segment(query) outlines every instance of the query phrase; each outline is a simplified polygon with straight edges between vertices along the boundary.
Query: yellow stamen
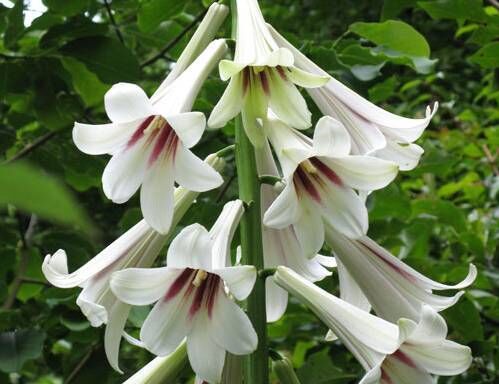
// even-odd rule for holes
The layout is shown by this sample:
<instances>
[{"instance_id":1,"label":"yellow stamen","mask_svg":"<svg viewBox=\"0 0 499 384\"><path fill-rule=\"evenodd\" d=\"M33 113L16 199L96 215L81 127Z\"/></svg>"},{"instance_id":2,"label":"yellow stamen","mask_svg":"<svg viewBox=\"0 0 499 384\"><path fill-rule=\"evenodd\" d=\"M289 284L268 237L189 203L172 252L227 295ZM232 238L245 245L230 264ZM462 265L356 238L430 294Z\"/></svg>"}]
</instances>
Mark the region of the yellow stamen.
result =
<instances>
[{"instance_id":1,"label":"yellow stamen","mask_svg":"<svg viewBox=\"0 0 499 384\"><path fill-rule=\"evenodd\" d=\"M194 286L199 287L203 281L207 278L208 274L206 271L199 269L201 270L198 270L194 279L192 283Z\"/></svg>"},{"instance_id":2,"label":"yellow stamen","mask_svg":"<svg viewBox=\"0 0 499 384\"><path fill-rule=\"evenodd\" d=\"M306 171L311 174L316 174L317 172L317 168L307 159L308 160L304 160L301 164Z\"/></svg>"},{"instance_id":3,"label":"yellow stamen","mask_svg":"<svg viewBox=\"0 0 499 384\"><path fill-rule=\"evenodd\" d=\"M158 115L154 117L154 118L150 123L146 129L144 130L144 134L148 134L155 130L156 129L161 128L164 124L165 121L163 117L159 115Z\"/></svg>"}]
</instances>

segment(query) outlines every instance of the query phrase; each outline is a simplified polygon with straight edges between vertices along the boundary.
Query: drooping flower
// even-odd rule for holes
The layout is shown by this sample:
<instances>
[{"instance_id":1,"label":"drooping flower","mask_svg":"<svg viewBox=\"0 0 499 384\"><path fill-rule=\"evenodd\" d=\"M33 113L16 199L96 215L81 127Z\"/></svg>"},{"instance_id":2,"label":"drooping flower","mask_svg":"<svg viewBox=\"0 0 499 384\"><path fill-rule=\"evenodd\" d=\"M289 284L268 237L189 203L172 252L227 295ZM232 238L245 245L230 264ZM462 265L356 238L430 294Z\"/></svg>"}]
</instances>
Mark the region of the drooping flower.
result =
<instances>
[{"instance_id":1,"label":"drooping flower","mask_svg":"<svg viewBox=\"0 0 499 384\"><path fill-rule=\"evenodd\" d=\"M330 77L328 83L320 88L306 89L323 114L336 118L346 127L352 142L352 154L368 154L396 162L402 170L410 170L416 167L423 152L422 148L413 142L420 137L438 109L438 102L433 108L427 107L424 118L412 119L400 116L387 111L377 106L356 93L334 78ZM305 56L274 29L268 24L268 29L280 48L290 49L295 59L295 65L301 69L317 75L327 75L327 73Z\"/></svg>"},{"instance_id":2,"label":"drooping flower","mask_svg":"<svg viewBox=\"0 0 499 384\"><path fill-rule=\"evenodd\" d=\"M422 306L427 305L439 312L455 304L463 293L462 291L451 297L436 295L431 291L438 290L457 290L465 288L473 283L477 275L476 267L470 263L468 276L457 285L447 285L436 282L419 273L372 240L366 236L353 240L328 227L326 231L326 241L331 246L336 257L345 268L350 276L360 288L372 306L377 315L387 320L394 322L403 317L418 321L421 314ZM337 271L341 275L342 271Z\"/></svg>"},{"instance_id":3,"label":"drooping flower","mask_svg":"<svg viewBox=\"0 0 499 384\"><path fill-rule=\"evenodd\" d=\"M375 316L328 293L285 267L278 267L274 277L275 282L299 299L323 321L355 357L367 372L359 384L431 384L435 382L431 375L455 375L464 372L471 364L471 352L469 348L446 339L447 327L443 318L429 306L423 306L421 317L418 323L408 319L400 319L397 325Z\"/></svg>"},{"instance_id":4,"label":"drooping flower","mask_svg":"<svg viewBox=\"0 0 499 384\"><path fill-rule=\"evenodd\" d=\"M63 288L73 288L78 286L83 288L76 301L82 312L87 318L93 327L98 327L106 323L105 340L105 349L109 362L114 369L121 372L118 365L118 355L121 338L130 307L118 300L109 287L109 283L112 273L121 269L131 267L150 267L166 242L168 235L163 235L157 232L148 225L144 219L135 225L84 265L72 273L68 272L67 256L64 250L59 250L52 255L47 255L42 265L42 270L47 280L56 287ZM174 193L174 212L173 224L177 223L184 215L199 193L188 191L180 187ZM211 154L205 161L219 171L223 165L223 159Z\"/></svg>"},{"instance_id":5,"label":"drooping flower","mask_svg":"<svg viewBox=\"0 0 499 384\"><path fill-rule=\"evenodd\" d=\"M279 159L286 183L285 188L265 213L263 221L265 225L278 229L293 224L300 242L309 254L317 254L324 242L324 224L328 224L347 236L354 238L362 236L367 232L368 224L367 210L363 201L353 189L376 190L384 187L395 178L398 168L396 163L368 156L350 156L350 138L342 124L330 117L322 117L316 125L313 141L275 118L268 118L266 131Z\"/></svg>"},{"instance_id":6,"label":"drooping flower","mask_svg":"<svg viewBox=\"0 0 499 384\"><path fill-rule=\"evenodd\" d=\"M435 380L431 375L450 376L461 374L468 369L472 361L471 348L446 339L447 333L447 326L443 318L435 311L431 307L423 306L419 323L406 319L399 321L400 335L400 346L398 350L384 359L381 363L373 367L358 384L415 384L434 384Z\"/></svg>"},{"instance_id":7,"label":"drooping flower","mask_svg":"<svg viewBox=\"0 0 499 384\"><path fill-rule=\"evenodd\" d=\"M276 283L297 298L321 319L334 333L357 359L367 372L381 363L387 355L394 353L399 347L399 328L394 324L373 315L347 302L336 297L303 278L287 267L279 266L273 278Z\"/></svg>"},{"instance_id":8,"label":"drooping flower","mask_svg":"<svg viewBox=\"0 0 499 384\"><path fill-rule=\"evenodd\" d=\"M167 87L162 87L149 99L143 90L135 84L119 83L113 86L105 95L105 107L112 124L92 125L76 123L73 132L73 139L77 147L82 151L89 154L100 154L111 153L112 157L104 171L102 180L104 192L114 203L125 203L141 187L140 197L142 213L148 224L160 233L167 233L171 225L173 213L173 190L175 182L189 190L203 192L219 186L223 181L220 175L189 150L200 140L205 127L205 116L199 112L189 112L197 94L204 80L227 49L225 41L217 40L212 42L190 66Z\"/></svg>"},{"instance_id":9,"label":"drooping flower","mask_svg":"<svg viewBox=\"0 0 499 384\"><path fill-rule=\"evenodd\" d=\"M242 201L236 200L226 204L222 212L210 232L197 223L183 229L170 245L167 256L167 267L159 268L132 268L114 273L111 282L112 290L120 300L132 305L146 305L156 302L141 328L140 337L144 346L153 353L159 356L169 355L186 337L188 357L193 369L202 380L215 383L219 382L225 359L226 351L236 355L242 355L250 353L256 349L257 337L250 321L241 308L230 298L229 294L240 300L245 299L251 291L256 279L256 271L254 266L230 266L230 243L243 211Z\"/></svg>"},{"instance_id":10,"label":"drooping flower","mask_svg":"<svg viewBox=\"0 0 499 384\"><path fill-rule=\"evenodd\" d=\"M327 83L328 75L313 75L295 67L293 54L287 49L279 47L270 34L259 7L257 0L237 0L237 23L235 56L233 61L222 60L219 67L221 79L225 81L231 79L222 97L213 110L208 121L209 127L214 128L222 127L231 119L241 112L244 127L249 138L254 146L261 146L264 141L264 134L257 123L257 119L266 119L268 106L285 122L298 129L305 129L311 126L311 114L303 97L299 92L295 85L306 87L317 87Z\"/></svg>"},{"instance_id":11,"label":"drooping flower","mask_svg":"<svg viewBox=\"0 0 499 384\"><path fill-rule=\"evenodd\" d=\"M324 266L330 267L335 265L334 258L315 254L307 255L305 250L300 243L293 224L281 229L276 229L264 226L262 228L262 236L265 268L272 268L282 265L289 267L302 276L313 282L319 281L332 274ZM279 320L287 309L288 295L286 291L276 285L270 276L266 280L266 304L267 322L273 322ZM264 143L262 147L255 149L258 172L261 175L279 176L279 174L268 143ZM278 191L271 185L262 184L261 189L261 202L262 214L267 210L278 195Z\"/></svg>"}]
</instances>

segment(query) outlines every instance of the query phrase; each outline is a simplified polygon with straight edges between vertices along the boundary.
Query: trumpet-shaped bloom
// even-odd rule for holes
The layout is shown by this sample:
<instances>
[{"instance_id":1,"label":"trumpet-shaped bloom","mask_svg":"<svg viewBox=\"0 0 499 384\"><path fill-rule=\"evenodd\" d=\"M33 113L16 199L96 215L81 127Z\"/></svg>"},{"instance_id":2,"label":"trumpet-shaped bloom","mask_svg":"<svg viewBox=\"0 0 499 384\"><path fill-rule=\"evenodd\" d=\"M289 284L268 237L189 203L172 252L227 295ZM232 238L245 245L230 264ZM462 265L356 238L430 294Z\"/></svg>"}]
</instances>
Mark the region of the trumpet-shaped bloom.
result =
<instances>
[{"instance_id":1,"label":"trumpet-shaped bloom","mask_svg":"<svg viewBox=\"0 0 499 384\"><path fill-rule=\"evenodd\" d=\"M421 320L417 323L411 320L403 319L399 321L401 345L396 352L388 356L379 364L373 367L358 384L411 384L415 383L422 384L434 384L436 380L430 375L449 376L460 374L468 369L472 361L470 348L446 339L447 333L447 326L443 318L429 306L423 306L421 316Z\"/></svg>"},{"instance_id":2,"label":"trumpet-shaped bloom","mask_svg":"<svg viewBox=\"0 0 499 384\"><path fill-rule=\"evenodd\" d=\"M432 290L450 290L462 289L472 284L476 277L477 273L475 266L470 264L468 276L462 281L455 285L446 285L434 281L417 272L369 238L365 237L353 240L346 237L331 228L326 228L326 241L332 248L337 258L345 268L350 276L360 288L369 301L378 316L393 322L403 317L418 321L424 304L439 312L455 304L464 292L458 292L455 296L447 297L434 294ZM340 267L338 274L343 273Z\"/></svg>"},{"instance_id":3,"label":"trumpet-shaped bloom","mask_svg":"<svg viewBox=\"0 0 499 384\"><path fill-rule=\"evenodd\" d=\"M269 118L266 128L283 170L286 186L264 215L264 225L279 229L293 224L300 242L305 249L319 251L324 241L324 223L331 226L347 236L354 238L362 236L367 232L368 224L367 210L363 201L354 190L376 190L384 187L394 179L398 170L397 165L392 162L368 156L350 156L350 138L342 124L330 117L322 117L316 125L313 141L278 120Z\"/></svg>"},{"instance_id":4,"label":"trumpet-shaped bloom","mask_svg":"<svg viewBox=\"0 0 499 384\"><path fill-rule=\"evenodd\" d=\"M256 0L237 0L237 18L236 47L234 61L224 60L220 62L219 71L223 81L230 79L229 84L222 97L213 110L207 124L213 128L218 128L223 126L231 119L241 112L244 127L249 138L255 146L262 146L265 137L256 119L266 119L268 106L285 122L298 129L305 129L311 126L311 114L302 95L298 91L295 85L306 87L317 87L327 83L329 75L313 75L295 67L293 54L287 48L279 48L270 34Z\"/></svg>"},{"instance_id":5,"label":"trumpet-shaped bloom","mask_svg":"<svg viewBox=\"0 0 499 384\"><path fill-rule=\"evenodd\" d=\"M413 119L402 117L387 111L375 105L353 91L337 80L331 77L326 85L320 88L307 90L310 95L323 114L331 116L342 122L347 129L352 141L352 154L371 154L378 157L397 162L401 170L409 170L415 168L423 152L422 147L412 143L419 138L432 119L438 108L438 102L434 105L433 110L427 106L425 118ZM327 75L327 73L305 56L269 25L268 28L272 36L280 47L291 51L295 59L295 65L301 69L317 75Z\"/></svg>"},{"instance_id":6,"label":"trumpet-shaped bloom","mask_svg":"<svg viewBox=\"0 0 499 384\"><path fill-rule=\"evenodd\" d=\"M207 164L193 154L189 149L199 141L205 128L205 116L199 112L189 112L196 96L204 80L227 49L224 40L218 40L211 43L199 57L177 78L169 85L161 88L149 99L143 90L135 84L119 83L113 86L105 95L105 107L112 124L92 125L76 123L73 130L73 139L77 147L83 152L94 155L109 153L113 155L104 171L102 180L104 192L113 202L123 203L129 200L141 186L140 197L142 213L148 224L160 233L167 233L171 225L173 213L173 191L175 182L189 190L201 192L215 188L223 182L222 177Z\"/></svg>"},{"instance_id":7,"label":"trumpet-shaped bloom","mask_svg":"<svg viewBox=\"0 0 499 384\"><path fill-rule=\"evenodd\" d=\"M251 291L256 279L256 269L252 266L230 266L230 243L243 211L242 202L237 200L226 204L221 214L210 232L197 223L184 228L172 242L167 255L167 267L146 269L134 268L115 272L111 280L111 288L119 299L131 305L146 305L156 302L141 328L140 337L145 347L153 353L160 356L169 355L186 337L189 360L198 377L209 382L216 383L220 380L225 359L226 351L236 355L248 354L255 350L257 345L257 337L250 321L241 308L229 297L229 293L239 300L245 299Z\"/></svg>"},{"instance_id":8,"label":"trumpet-shaped bloom","mask_svg":"<svg viewBox=\"0 0 499 384\"><path fill-rule=\"evenodd\" d=\"M381 363L386 355L394 353L399 347L399 328L394 324L366 312L343 300L323 290L286 267L279 266L274 275L274 281L280 286L296 297L321 319L338 337L349 351L354 355L367 372Z\"/></svg>"},{"instance_id":9,"label":"trumpet-shaped bloom","mask_svg":"<svg viewBox=\"0 0 499 384\"><path fill-rule=\"evenodd\" d=\"M68 273L67 257L64 250L59 250L52 255L47 255L42 265L42 270L47 280L56 287L67 288L82 287L83 289L77 299L77 304L92 326L97 327L107 323L105 334L105 350L110 363L113 368L119 371L118 360L119 345L129 310L129 305L119 302L110 289L109 283L112 273L121 269L131 267L150 267L167 240L167 235L162 235L151 228L143 219L84 265L72 273ZM178 187L175 192L174 224L180 220L191 205L198 194ZM205 161L216 169L221 169L223 165L223 159L211 154Z\"/></svg>"},{"instance_id":10,"label":"trumpet-shaped bloom","mask_svg":"<svg viewBox=\"0 0 499 384\"><path fill-rule=\"evenodd\" d=\"M265 269L285 265L312 282L319 281L332 274L323 266L330 267L335 266L334 258L313 254L307 255L307 251L300 243L293 224L282 229L276 229L263 226L262 231L264 262ZM266 280L266 304L267 322L273 322L279 320L286 310L288 299L288 295L286 291L276 285L270 276ZM279 176L279 174L268 143L264 143L263 147L255 149L258 171L260 175L266 175ZM273 186L263 184L261 188L261 202L262 214L272 203L279 194Z\"/></svg>"}]
</instances>

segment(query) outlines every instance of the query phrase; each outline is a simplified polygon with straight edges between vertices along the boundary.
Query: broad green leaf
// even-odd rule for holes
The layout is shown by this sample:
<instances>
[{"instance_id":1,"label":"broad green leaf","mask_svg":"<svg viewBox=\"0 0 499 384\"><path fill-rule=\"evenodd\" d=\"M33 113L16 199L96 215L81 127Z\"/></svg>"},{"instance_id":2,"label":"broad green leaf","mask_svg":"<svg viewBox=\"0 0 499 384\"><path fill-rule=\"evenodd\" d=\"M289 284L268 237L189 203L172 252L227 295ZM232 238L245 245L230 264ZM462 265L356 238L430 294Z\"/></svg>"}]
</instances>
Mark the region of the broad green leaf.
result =
<instances>
[{"instance_id":1,"label":"broad green leaf","mask_svg":"<svg viewBox=\"0 0 499 384\"><path fill-rule=\"evenodd\" d=\"M182 12L184 8L189 1L187 0L149 0L142 3L138 14L138 27L144 32L152 32L162 22L172 18Z\"/></svg>"},{"instance_id":2,"label":"broad green leaf","mask_svg":"<svg viewBox=\"0 0 499 384\"><path fill-rule=\"evenodd\" d=\"M449 309L445 310L444 315L448 322L465 342L478 341L484 340L484 330L480 318L479 312L473 303L466 298L462 298L458 303Z\"/></svg>"},{"instance_id":3,"label":"broad green leaf","mask_svg":"<svg viewBox=\"0 0 499 384\"><path fill-rule=\"evenodd\" d=\"M384 0L381 15L381 21L386 21L384 20L396 18L402 11L408 8L416 6L417 0Z\"/></svg>"},{"instance_id":4,"label":"broad green leaf","mask_svg":"<svg viewBox=\"0 0 499 384\"><path fill-rule=\"evenodd\" d=\"M8 11L6 19L7 19L7 25L3 39L6 47L13 48L18 40L25 31L23 14L24 2L23 0L17 0L12 8Z\"/></svg>"},{"instance_id":5,"label":"broad green leaf","mask_svg":"<svg viewBox=\"0 0 499 384\"><path fill-rule=\"evenodd\" d=\"M328 349L326 348L319 352L312 354L302 366L298 369L297 374L302 384L322 384L345 383L349 382L357 376L344 372L334 365L328 354Z\"/></svg>"},{"instance_id":6,"label":"broad green leaf","mask_svg":"<svg viewBox=\"0 0 499 384\"><path fill-rule=\"evenodd\" d=\"M81 12L88 7L90 0L43 0L43 2L52 12L66 16L71 16L77 14Z\"/></svg>"},{"instance_id":7,"label":"broad green leaf","mask_svg":"<svg viewBox=\"0 0 499 384\"><path fill-rule=\"evenodd\" d=\"M52 177L33 167L27 164L16 163L7 165L0 166L0 207L4 207L11 204L24 211L36 214L45 219L67 224L77 225L86 230L90 230L90 225L88 219L83 211L74 199L72 195L62 184Z\"/></svg>"},{"instance_id":8,"label":"broad green leaf","mask_svg":"<svg viewBox=\"0 0 499 384\"><path fill-rule=\"evenodd\" d=\"M11 373L12 372L19 372L26 361L39 357L42 351L44 340L46 336L44 332L32 329L30 330L20 330L9 332L0 333L0 370Z\"/></svg>"},{"instance_id":9,"label":"broad green leaf","mask_svg":"<svg viewBox=\"0 0 499 384\"><path fill-rule=\"evenodd\" d=\"M480 48L475 54L470 57L470 61L479 65L484 68L490 69L499 68L499 42L491 42Z\"/></svg>"},{"instance_id":10,"label":"broad green leaf","mask_svg":"<svg viewBox=\"0 0 499 384\"><path fill-rule=\"evenodd\" d=\"M78 17L73 17L62 24L55 25L48 29L46 33L41 38L39 44L41 48L49 48L53 46L61 46L73 40L85 37L97 36L101 36L106 34L109 28L106 24L93 22L87 18L76 16Z\"/></svg>"},{"instance_id":11,"label":"broad green leaf","mask_svg":"<svg viewBox=\"0 0 499 384\"><path fill-rule=\"evenodd\" d=\"M438 221L438 223L442 223L454 227L457 232L461 233L466 231L466 218L462 210L450 202L441 200L428 200L415 200L412 204L412 215L415 217L423 217L434 216Z\"/></svg>"},{"instance_id":12,"label":"broad green leaf","mask_svg":"<svg viewBox=\"0 0 499 384\"><path fill-rule=\"evenodd\" d=\"M99 36L82 38L72 41L61 48L61 52L66 55L74 58L85 64L89 70L95 73L103 82L111 84L117 82L133 82L140 78L141 71L137 57L130 52L126 47L117 40L108 37Z\"/></svg>"},{"instance_id":13,"label":"broad green leaf","mask_svg":"<svg viewBox=\"0 0 499 384\"><path fill-rule=\"evenodd\" d=\"M483 9L483 0L438 0L436 1L422 1L417 4L422 8L434 19L461 19L479 21L484 21L487 16Z\"/></svg>"},{"instance_id":14,"label":"broad green leaf","mask_svg":"<svg viewBox=\"0 0 499 384\"><path fill-rule=\"evenodd\" d=\"M422 57L428 58L430 54L430 48L426 40L418 31L408 24L401 21L390 20L380 23L374 23L358 22L350 25L349 30L378 45L384 46L389 49L409 56Z\"/></svg>"}]
</instances>

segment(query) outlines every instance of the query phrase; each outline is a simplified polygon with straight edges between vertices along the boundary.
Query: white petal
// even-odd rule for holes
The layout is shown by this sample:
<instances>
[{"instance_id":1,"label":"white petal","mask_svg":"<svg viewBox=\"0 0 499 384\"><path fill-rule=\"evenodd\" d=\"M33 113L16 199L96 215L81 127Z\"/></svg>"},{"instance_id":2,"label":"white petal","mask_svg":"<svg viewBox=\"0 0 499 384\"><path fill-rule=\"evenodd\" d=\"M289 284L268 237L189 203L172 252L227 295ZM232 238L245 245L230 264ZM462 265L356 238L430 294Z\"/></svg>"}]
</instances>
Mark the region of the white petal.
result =
<instances>
[{"instance_id":1,"label":"white petal","mask_svg":"<svg viewBox=\"0 0 499 384\"><path fill-rule=\"evenodd\" d=\"M309 259L315 256L319 252L323 245L325 240L324 227L321 215L316 206L304 199L302 202L302 206L300 219L294 223L294 228L298 239L303 251L303 256Z\"/></svg>"},{"instance_id":2,"label":"white petal","mask_svg":"<svg viewBox=\"0 0 499 384\"><path fill-rule=\"evenodd\" d=\"M269 106L280 119L291 126L298 129L305 129L311 127L311 114L306 104L305 100L293 83L282 79L275 69L270 72L269 86L270 90Z\"/></svg>"},{"instance_id":3,"label":"white petal","mask_svg":"<svg viewBox=\"0 0 499 384\"><path fill-rule=\"evenodd\" d=\"M220 99L213 109L208 120L208 128L222 128L230 120L240 113L244 102L242 75L239 74L231 78L231 79L221 98Z\"/></svg>"},{"instance_id":4,"label":"white petal","mask_svg":"<svg viewBox=\"0 0 499 384\"><path fill-rule=\"evenodd\" d=\"M73 140L78 149L83 152L92 155L96 155L115 152L118 149L122 148L127 142L133 134L135 130L139 127L142 120L137 120L126 123L115 123L94 125L79 123L75 123L72 133Z\"/></svg>"},{"instance_id":5,"label":"white petal","mask_svg":"<svg viewBox=\"0 0 499 384\"><path fill-rule=\"evenodd\" d=\"M350 274L344 265L340 260L340 258L336 258L339 281L340 298L353 305L367 312L370 312L371 306L368 300L357 283Z\"/></svg>"},{"instance_id":6,"label":"white petal","mask_svg":"<svg viewBox=\"0 0 499 384\"><path fill-rule=\"evenodd\" d=\"M267 226L275 228L283 228L294 223L298 220L300 213L300 209L297 194L293 183L291 179L286 185L284 189L264 214L263 223Z\"/></svg>"},{"instance_id":7,"label":"white petal","mask_svg":"<svg viewBox=\"0 0 499 384\"><path fill-rule=\"evenodd\" d=\"M353 188L363 190L375 190L383 188L393 181L397 175L398 171L398 166L392 162L368 156L347 156L341 158L327 159L325 162L339 175L343 182Z\"/></svg>"},{"instance_id":8,"label":"white petal","mask_svg":"<svg viewBox=\"0 0 499 384\"><path fill-rule=\"evenodd\" d=\"M279 320L284 314L286 310L288 301L288 293L274 282L272 278L266 278L266 308L267 322L274 322Z\"/></svg>"},{"instance_id":9,"label":"white petal","mask_svg":"<svg viewBox=\"0 0 499 384\"><path fill-rule=\"evenodd\" d=\"M378 364L364 375L359 384L378 384L380 383L381 373L380 365Z\"/></svg>"},{"instance_id":10,"label":"white petal","mask_svg":"<svg viewBox=\"0 0 499 384\"><path fill-rule=\"evenodd\" d=\"M278 67L276 66L288 67L292 67L294 62L294 58L292 54L288 49L284 48L278 48L269 53L268 55L255 63L255 65L259 66Z\"/></svg>"},{"instance_id":11,"label":"white petal","mask_svg":"<svg viewBox=\"0 0 499 384\"><path fill-rule=\"evenodd\" d=\"M329 116L324 116L317 122L314 133L313 140L314 150L317 156L336 157L341 157L349 155L351 146L350 136L341 122Z\"/></svg>"},{"instance_id":12,"label":"white petal","mask_svg":"<svg viewBox=\"0 0 499 384\"><path fill-rule=\"evenodd\" d=\"M167 257L167 266L175 268L188 268L201 269L209 271L212 269L211 251L212 247L212 241L207 230L199 224L195 223L184 228L172 241L168 250Z\"/></svg>"},{"instance_id":13,"label":"white petal","mask_svg":"<svg viewBox=\"0 0 499 384\"><path fill-rule=\"evenodd\" d=\"M436 375L447 376L457 375L462 373L468 369L472 361L471 348L445 339L441 344L424 346L404 346L403 351L408 355L428 372Z\"/></svg>"},{"instance_id":14,"label":"white petal","mask_svg":"<svg viewBox=\"0 0 499 384\"><path fill-rule=\"evenodd\" d=\"M326 84L330 80L330 76L319 75L315 74L305 71L294 66L292 67L287 67L285 72L290 81L299 86L307 88L314 88L321 87Z\"/></svg>"},{"instance_id":15,"label":"white petal","mask_svg":"<svg viewBox=\"0 0 499 384\"><path fill-rule=\"evenodd\" d=\"M337 261L335 257L325 256L318 254L320 255L315 256L315 259L322 265L328 268L336 268L337 266Z\"/></svg>"},{"instance_id":16,"label":"white petal","mask_svg":"<svg viewBox=\"0 0 499 384\"><path fill-rule=\"evenodd\" d=\"M430 374L412 363L409 365L406 360L407 356L401 359L395 354L386 358L382 365L382 368L384 375L388 380L381 382L384 384L394 383L399 384L412 384L416 383L421 384L435 384L435 381Z\"/></svg>"},{"instance_id":17,"label":"white petal","mask_svg":"<svg viewBox=\"0 0 499 384\"><path fill-rule=\"evenodd\" d=\"M106 356L111 367L120 373L124 373L120 369L118 364L120 344L126 321L131 307L125 303L116 302L111 311L105 331L104 343Z\"/></svg>"},{"instance_id":18,"label":"white petal","mask_svg":"<svg viewBox=\"0 0 499 384\"><path fill-rule=\"evenodd\" d=\"M243 202L238 199L225 204L222 211L210 230L210 236L213 241L212 254L212 258L213 268L222 268L231 265L230 247L235 231L244 212Z\"/></svg>"},{"instance_id":19,"label":"white petal","mask_svg":"<svg viewBox=\"0 0 499 384\"><path fill-rule=\"evenodd\" d=\"M432 308L430 306L424 305L422 309L421 317L418 324L412 331L408 338L408 341L418 344L432 344L441 342L446 338L448 329L445 320Z\"/></svg>"},{"instance_id":20,"label":"white petal","mask_svg":"<svg viewBox=\"0 0 499 384\"><path fill-rule=\"evenodd\" d=\"M206 119L203 113L199 112L187 112L175 115L170 115L167 117L167 121L173 128L185 147L190 148L198 143L204 131L206 124Z\"/></svg>"},{"instance_id":21,"label":"white petal","mask_svg":"<svg viewBox=\"0 0 499 384\"><path fill-rule=\"evenodd\" d=\"M400 171L406 171L414 169L418 164L421 157L424 152L423 148L418 145L414 144L400 144L394 141L388 140L385 148L378 150L373 153L373 156L381 158L387 160L395 162L399 167Z\"/></svg>"},{"instance_id":22,"label":"white petal","mask_svg":"<svg viewBox=\"0 0 499 384\"><path fill-rule=\"evenodd\" d=\"M144 91L138 85L127 83L117 83L110 88L105 95L104 98L106 112L111 121L117 123L124 123L129 122L150 116L154 114L152 105Z\"/></svg>"},{"instance_id":23,"label":"white petal","mask_svg":"<svg viewBox=\"0 0 499 384\"><path fill-rule=\"evenodd\" d=\"M245 64L237 63L231 60L221 60L219 64L219 71L220 77L222 81L225 81L231 78L236 75L243 70L246 66Z\"/></svg>"},{"instance_id":24,"label":"white petal","mask_svg":"<svg viewBox=\"0 0 499 384\"><path fill-rule=\"evenodd\" d=\"M218 172L214 170L211 166L204 162L196 156L188 149L179 144L176 151L175 160L175 180L183 187L191 191L200 192L204 192L218 187L223 183L223 179Z\"/></svg>"},{"instance_id":25,"label":"white petal","mask_svg":"<svg viewBox=\"0 0 499 384\"><path fill-rule=\"evenodd\" d=\"M133 305L147 305L155 302L165 295L169 286L179 274L179 270L168 267L160 268L130 268L115 272L111 278L110 285L113 292L121 301Z\"/></svg>"},{"instance_id":26,"label":"white petal","mask_svg":"<svg viewBox=\"0 0 499 384\"><path fill-rule=\"evenodd\" d=\"M212 338L212 334L206 329L209 327L207 315L197 317L190 333L187 338L187 350L190 364L197 376L203 380L212 383L219 383L221 379L226 354L225 350L218 345Z\"/></svg>"},{"instance_id":27,"label":"white petal","mask_svg":"<svg viewBox=\"0 0 499 384\"><path fill-rule=\"evenodd\" d=\"M368 227L368 215L367 210L362 200L355 193L351 188L332 186L327 190L329 191L328 200L322 202L323 209L322 213L325 223L346 236L350 238L357 238L364 235L367 231Z\"/></svg>"},{"instance_id":28,"label":"white petal","mask_svg":"<svg viewBox=\"0 0 499 384\"><path fill-rule=\"evenodd\" d=\"M142 139L134 145L121 151L113 155L109 162L104 170L102 178L103 188L105 195L114 202L120 204L126 202L133 196L140 186L145 176L147 165L148 150L144 147L145 141Z\"/></svg>"},{"instance_id":29,"label":"white petal","mask_svg":"<svg viewBox=\"0 0 499 384\"><path fill-rule=\"evenodd\" d=\"M236 355L243 355L251 353L256 349L258 341L256 333L251 322L245 313L237 304L232 301L220 290L215 301L215 305L213 309L210 328L205 330L206 334L211 331L214 341L222 348Z\"/></svg>"},{"instance_id":30,"label":"white petal","mask_svg":"<svg viewBox=\"0 0 499 384\"><path fill-rule=\"evenodd\" d=\"M212 272L220 276L227 285L229 290L237 300L245 300L251 292L255 283L257 276L255 266L245 265L243 266L238 266L215 269Z\"/></svg>"},{"instance_id":31,"label":"white petal","mask_svg":"<svg viewBox=\"0 0 499 384\"><path fill-rule=\"evenodd\" d=\"M145 177L140 192L140 200L142 213L145 219L150 226L160 233L165 234L170 230L174 211L174 172L172 162L170 158L160 158L154 163Z\"/></svg>"}]
</instances>

